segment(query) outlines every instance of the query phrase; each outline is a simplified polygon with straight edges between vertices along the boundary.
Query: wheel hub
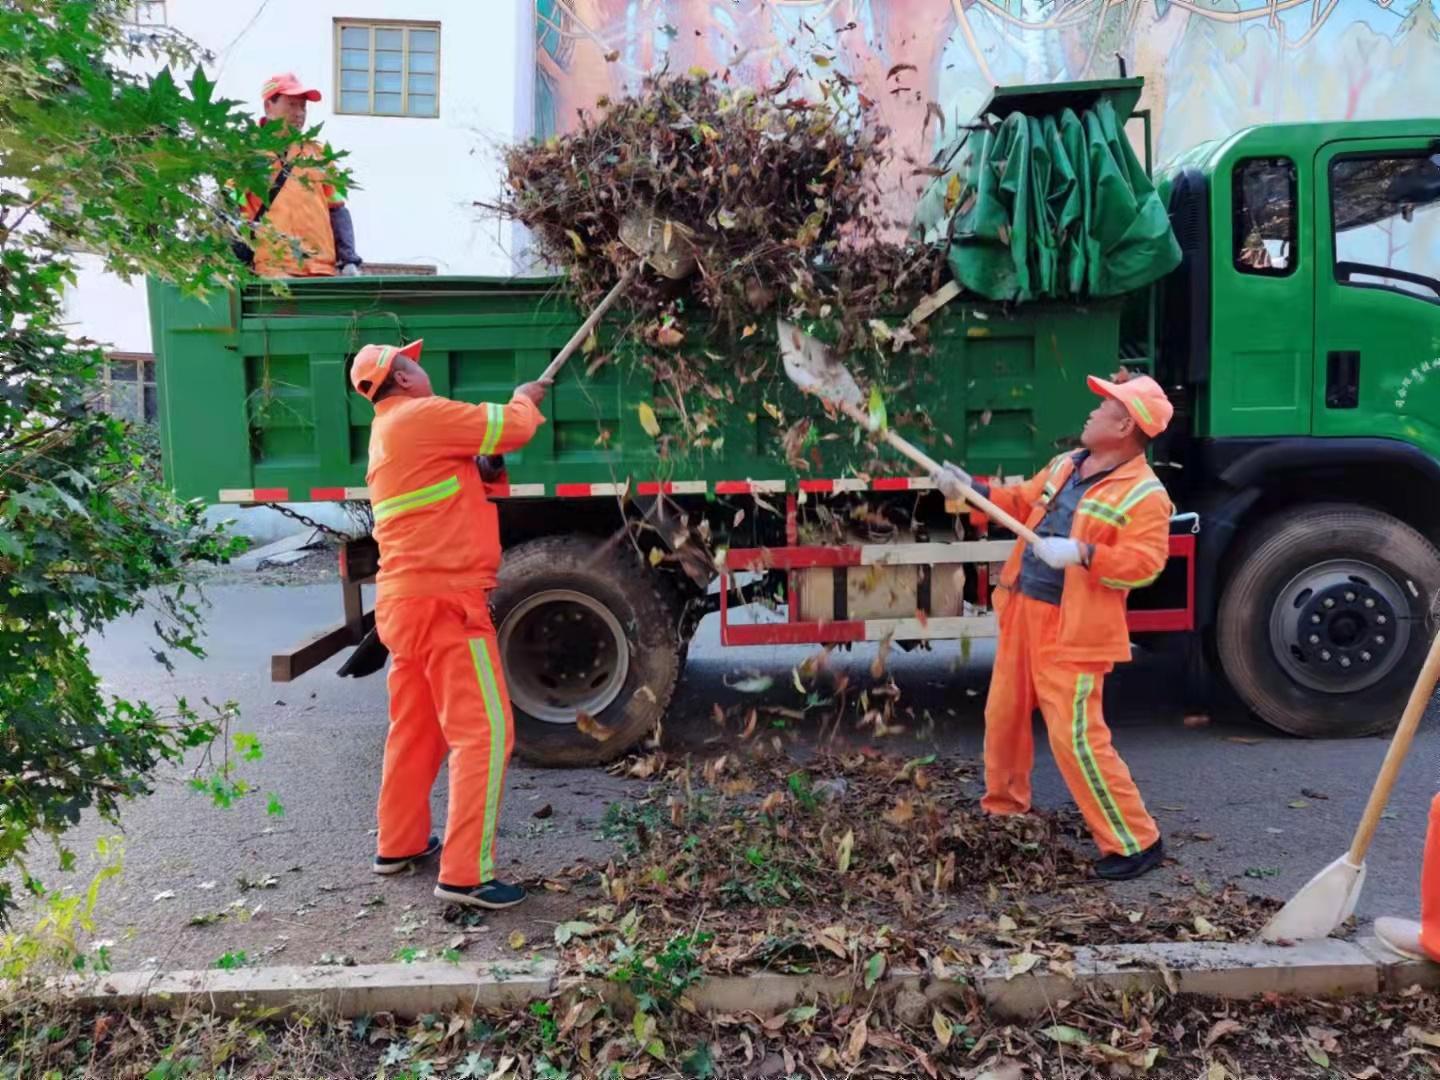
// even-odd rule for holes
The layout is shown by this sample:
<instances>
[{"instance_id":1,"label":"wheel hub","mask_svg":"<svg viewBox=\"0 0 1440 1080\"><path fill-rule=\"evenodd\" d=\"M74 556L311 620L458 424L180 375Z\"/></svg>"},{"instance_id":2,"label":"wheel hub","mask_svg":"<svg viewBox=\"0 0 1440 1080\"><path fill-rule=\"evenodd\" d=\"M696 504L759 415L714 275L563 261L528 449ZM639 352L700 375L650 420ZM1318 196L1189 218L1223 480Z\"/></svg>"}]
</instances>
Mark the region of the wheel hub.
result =
<instances>
[{"instance_id":1,"label":"wheel hub","mask_svg":"<svg viewBox=\"0 0 1440 1080\"><path fill-rule=\"evenodd\" d=\"M499 629L499 644L513 705L529 715L550 723L574 724L579 711L594 716L618 698L628 675L629 645L622 627L612 612L594 597L572 590L547 590L526 598L507 615Z\"/></svg>"},{"instance_id":2,"label":"wheel hub","mask_svg":"<svg viewBox=\"0 0 1440 1080\"><path fill-rule=\"evenodd\" d=\"M1335 560L1306 569L1282 589L1271 612L1271 644L1283 668L1298 682L1313 689L1337 693L1351 693L1380 681L1403 656L1409 639L1408 608L1403 590L1387 573L1371 565L1348 560Z\"/></svg>"}]
</instances>

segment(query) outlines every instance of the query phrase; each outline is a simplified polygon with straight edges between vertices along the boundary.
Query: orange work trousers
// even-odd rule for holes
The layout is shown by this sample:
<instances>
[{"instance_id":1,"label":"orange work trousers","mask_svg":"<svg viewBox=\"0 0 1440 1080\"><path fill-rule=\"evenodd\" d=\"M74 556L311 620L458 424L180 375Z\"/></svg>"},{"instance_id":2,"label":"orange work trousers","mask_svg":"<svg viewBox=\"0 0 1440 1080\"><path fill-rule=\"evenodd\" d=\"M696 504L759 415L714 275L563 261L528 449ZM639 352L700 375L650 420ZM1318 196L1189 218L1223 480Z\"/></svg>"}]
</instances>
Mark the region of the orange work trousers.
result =
<instances>
[{"instance_id":1,"label":"orange work trousers","mask_svg":"<svg viewBox=\"0 0 1440 1080\"><path fill-rule=\"evenodd\" d=\"M1034 745L1032 725L1034 710L1041 711L1056 762L1100 850L1106 854L1133 855L1156 843L1160 835L1125 765L1114 748L1102 712L1103 682L1112 665L1063 663L1054 658L1060 622L1060 608L1017 593L1012 595L1001 614L997 654L986 706L984 755L987 791L981 807L993 814L1022 814L1030 809Z\"/></svg>"},{"instance_id":2,"label":"orange work trousers","mask_svg":"<svg viewBox=\"0 0 1440 1080\"><path fill-rule=\"evenodd\" d=\"M504 776L513 744L513 720L485 589L443 595L382 600L377 606L377 630L393 657L388 679L390 718L378 807L378 855L397 858L423 851L431 831L430 794L442 763L449 762L448 818L438 880L450 886L468 887L495 879L495 849Z\"/></svg>"},{"instance_id":3,"label":"orange work trousers","mask_svg":"<svg viewBox=\"0 0 1440 1080\"><path fill-rule=\"evenodd\" d=\"M1431 801L1422 870L1421 893L1421 948L1430 959L1440 963L1440 794Z\"/></svg>"}]
</instances>

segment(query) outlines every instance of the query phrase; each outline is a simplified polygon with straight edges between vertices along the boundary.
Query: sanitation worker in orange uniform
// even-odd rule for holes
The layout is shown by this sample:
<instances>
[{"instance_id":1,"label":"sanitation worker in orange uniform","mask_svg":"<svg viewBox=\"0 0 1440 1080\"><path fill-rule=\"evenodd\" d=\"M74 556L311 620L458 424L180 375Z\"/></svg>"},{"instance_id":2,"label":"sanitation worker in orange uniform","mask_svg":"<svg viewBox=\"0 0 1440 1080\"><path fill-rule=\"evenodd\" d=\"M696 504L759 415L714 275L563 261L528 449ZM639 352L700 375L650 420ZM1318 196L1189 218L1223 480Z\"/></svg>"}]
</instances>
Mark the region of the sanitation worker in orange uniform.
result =
<instances>
[{"instance_id":1,"label":"sanitation worker in orange uniform","mask_svg":"<svg viewBox=\"0 0 1440 1080\"><path fill-rule=\"evenodd\" d=\"M1101 878L1124 881L1150 871L1163 861L1163 841L1125 765L1114 748L1102 712L1103 681L1115 664L1131 658L1125 607L1129 592L1155 581L1167 562L1172 502L1145 460L1147 446L1167 425L1174 411L1160 385L1146 375L1105 380L1091 376L1087 384L1103 399L1090 415L1081 435L1081 450L1060 455L1027 483L988 489L951 464L934 478L948 498L964 498L952 480L961 479L1037 532L1040 544L1018 543L1003 570L996 597L999 620L998 650L986 708L984 810L996 814L1022 814L1030 810L1033 755L1032 716L1040 710L1057 764L1103 855L1095 869Z\"/></svg>"},{"instance_id":2,"label":"sanitation worker in orange uniform","mask_svg":"<svg viewBox=\"0 0 1440 1080\"><path fill-rule=\"evenodd\" d=\"M1377 919L1374 929L1377 939L1393 952L1410 959L1428 959L1440 964L1440 795L1436 795L1430 807L1421 881L1421 918L1419 922L1403 918L1384 917Z\"/></svg>"},{"instance_id":3,"label":"sanitation worker in orange uniform","mask_svg":"<svg viewBox=\"0 0 1440 1080\"><path fill-rule=\"evenodd\" d=\"M543 421L539 408L547 388L538 382L520 386L508 404L465 404L436 396L421 363L421 340L403 347L367 345L356 355L350 377L355 390L375 404L367 477L380 553L376 615L377 631L393 657L389 676L390 720L379 799L376 874L394 874L441 852L436 896L454 903L492 909L512 907L527 897L524 888L496 879L495 849L504 776L513 741L512 717L488 601L501 560L496 510L487 497L476 461L479 456L513 452L526 444ZM441 766L449 758L449 813L444 843L431 833L430 793Z\"/></svg>"},{"instance_id":4,"label":"sanitation worker in orange uniform","mask_svg":"<svg viewBox=\"0 0 1440 1080\"><path fill-rule=\"evenodd\" d=\"M271 166L271 188L264 198L252 191L245 194L245 218L254 226L264 221L273 229L256 235L254 248L237 252L250 263L257 274L267 277L354 276L360 272L361 260L356 251L352 218L323 168L305 162L323 160L325 150L318 143L299 139L306 128L307 104L321 101L321 92L305 85L292 73L269 77L261 89L264 112L261 124L279 124L296 139Z\"/></svg>"}]
</instances>

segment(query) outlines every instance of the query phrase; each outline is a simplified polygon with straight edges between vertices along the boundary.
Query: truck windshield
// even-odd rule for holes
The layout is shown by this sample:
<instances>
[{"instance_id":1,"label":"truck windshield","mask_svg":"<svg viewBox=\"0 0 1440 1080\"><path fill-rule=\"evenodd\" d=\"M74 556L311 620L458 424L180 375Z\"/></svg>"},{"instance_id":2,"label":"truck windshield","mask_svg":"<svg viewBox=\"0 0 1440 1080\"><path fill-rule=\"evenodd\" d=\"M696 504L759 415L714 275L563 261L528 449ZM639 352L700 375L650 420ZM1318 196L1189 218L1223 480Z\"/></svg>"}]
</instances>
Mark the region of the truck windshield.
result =
<instances>
[{"instance_id":1,"label":"truck windshield","mask_svg":"<svg viewBox=\"0 0 1440 1080\"><path fill-rule=\"evenodd\" d=\"M1383 155L1346 156L1331 165L1331 180L1336 278L1343 284L1404 292L1440 304L1440 155L1425 153L1399 153Z\"/></svg>"}]
</instances>

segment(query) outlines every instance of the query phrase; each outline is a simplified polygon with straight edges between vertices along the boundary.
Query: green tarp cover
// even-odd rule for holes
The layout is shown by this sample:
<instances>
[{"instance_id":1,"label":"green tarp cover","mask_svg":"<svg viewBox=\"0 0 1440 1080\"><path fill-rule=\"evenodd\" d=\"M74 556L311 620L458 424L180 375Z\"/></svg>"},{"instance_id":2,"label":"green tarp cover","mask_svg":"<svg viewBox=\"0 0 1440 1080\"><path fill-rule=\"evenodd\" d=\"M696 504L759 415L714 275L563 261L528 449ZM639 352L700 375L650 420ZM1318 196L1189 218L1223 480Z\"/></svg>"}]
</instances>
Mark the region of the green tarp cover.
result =
<instances>
[{"instance_id":1,"label":"green tarp cover","mask_svg":"<svg viewBox=\"0 0 1440 1080\"><path fill-rule=\"evenodd\" d=\"M1130 144L1110 100L1103 100L1078 115L1068 107L1057 115L1031 116L1011 112L997 127L960 133L968 146L953 146L938 157L948 168L928 186L914 217L914 235L930 243L950 243L948 260L953 275L966 290L992 300L1075 299L1110 297L1141 288L1164 276L1178 265L1182 256L1164 206Z\"/></svg>"}]
</instances>

